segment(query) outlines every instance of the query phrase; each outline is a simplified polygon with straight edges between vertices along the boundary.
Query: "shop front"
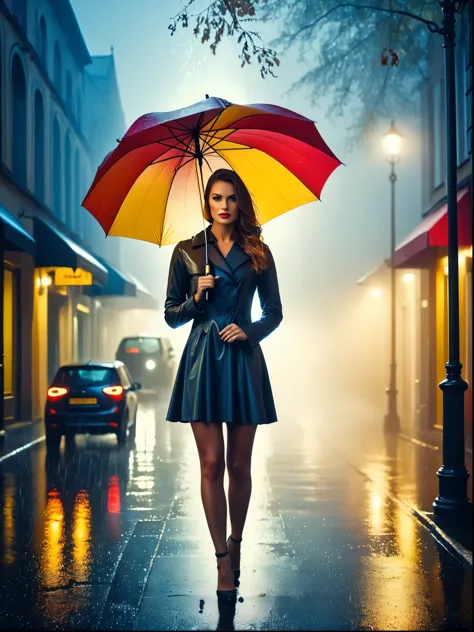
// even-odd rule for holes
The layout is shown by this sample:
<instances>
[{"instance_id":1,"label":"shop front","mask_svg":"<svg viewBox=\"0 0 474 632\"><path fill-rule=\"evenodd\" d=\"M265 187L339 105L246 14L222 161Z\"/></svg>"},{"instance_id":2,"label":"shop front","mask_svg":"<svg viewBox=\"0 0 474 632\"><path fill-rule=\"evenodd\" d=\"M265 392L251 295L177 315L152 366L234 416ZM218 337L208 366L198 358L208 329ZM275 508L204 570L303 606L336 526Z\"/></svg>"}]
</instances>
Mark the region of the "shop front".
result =
<instances>
[{"instance_id":1,"label":"shop front","mask_svg":"<svg viewBox=\"0 0 474 632\"><path fill-rule=\"evenodd\" d=\"M34 232L37 249L36 256L36 284L34 329L34 398L36 415L41 418L45 394L49 383L60 365L86 358L91 348L90 337L87 333L90 327L87 321L89 314L89 307L81 299L84 286L101 286L107 282L108 274L106 269L97 259L78 244L48 218L34 217Z\"/></svg>"},{"instance_id":2,"label":"shop front","mask_svg":"<svg viewBox=\"0 0 474 632\"><path fill-rule=\"evenodd\" d=\"M396 268L423 270L423 303L419 307L426 310L422 328L417 344L428 348L429 358L424 368L423 379L429 386L427 424L426 429L443 430L443 395L438 385L446 377L445 364L449 358L448 341L448 270L447 247L447 205L444 204L426 217L421 222L396 249L394 260ZM463 366L462 375L469 385L465 395L465 418L466 438L470 441L472 434L472 220L471 194L466 186L457 193L458 211L459 277L459 311L460 357Z\"/></svg>"},{"instance_id":3,"label":"shop front","mask_svg":"<svg viewBox=\"0 0 474 632\"><path fill-rule=\"evenodd\" d=\"M0 341L0 378L2 385L0 400L0 434L4 432L5 426L29 415L30 396L29 396L30 382L24 368L28 367L28 355L30 348L29 330L31 329L32 303L29 299L29 290L31 286L33 271L33 257L36 245L34 240L17 219L12 216L4 207L0 205L0 255L4 270L0 276L0 329L2 333Z\"/></svg>"}]
</instances>

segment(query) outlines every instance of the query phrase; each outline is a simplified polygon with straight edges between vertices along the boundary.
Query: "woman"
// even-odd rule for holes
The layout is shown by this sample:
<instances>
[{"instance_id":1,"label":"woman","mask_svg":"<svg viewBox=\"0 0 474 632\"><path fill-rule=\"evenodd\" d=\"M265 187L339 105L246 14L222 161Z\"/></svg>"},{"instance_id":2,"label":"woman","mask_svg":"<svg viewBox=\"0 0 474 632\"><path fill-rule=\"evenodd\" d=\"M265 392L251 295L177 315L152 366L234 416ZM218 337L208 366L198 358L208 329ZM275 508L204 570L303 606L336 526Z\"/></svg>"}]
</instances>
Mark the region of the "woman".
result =
<instances>
[{"instance_id":1,"label":"woman","mask_svg":"<svg viewBox=\"0 0 474 632\"><path fill-rule=\"evenodd\" d=\"M211 274L204 275L206 260L204 231L190 239L178 242L171 259L165 308L165 320L173 329L193 320L193 325L179 365L167 416L168 422L190 422L196 442L201 466L201 495L206 518L218 560L217 597L227 601L235 601L240 572L240 545L251 493L251 456L257 426L277 421L272 391L260 341L278 327L282 319L282 309L275 265L270 249L261 240L261 227L258 222L249 192L240 177L229 169L219 169L210 176L204 195L204 217L211 224L206 228ZM223 427L224 422L227 426L227 463L229 482L229 506L231 533L226 542L227 507L223 483L225 469ZM257 287L262 311L261 319L251 323L252 300Z\"/></svg>"}]
</instances>

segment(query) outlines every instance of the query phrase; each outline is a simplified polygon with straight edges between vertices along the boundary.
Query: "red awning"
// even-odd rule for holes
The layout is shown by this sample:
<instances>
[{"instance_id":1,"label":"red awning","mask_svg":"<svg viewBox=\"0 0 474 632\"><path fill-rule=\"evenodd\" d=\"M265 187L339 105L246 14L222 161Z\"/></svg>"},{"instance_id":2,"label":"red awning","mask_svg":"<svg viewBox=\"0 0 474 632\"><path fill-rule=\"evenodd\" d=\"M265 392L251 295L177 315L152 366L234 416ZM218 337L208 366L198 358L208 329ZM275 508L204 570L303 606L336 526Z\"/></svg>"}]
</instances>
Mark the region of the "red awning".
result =
<instances>
[{"instance_id":1,"label":"red awning","mask_svg":"<svg viewBox=\"0 0 474 632\"><path fill-rule=\"evenodd\" d=\"M430 267L437 256L443 256L447 253L448 235L447 203L426 217L422 221L396 248L394 255L394 267L409 268L419 268ZM470 195L468 189L464 188L457 193L458 223L458 242L460 247L467 247L472 246L472 213Z\"/></svg>"}]
</instances>

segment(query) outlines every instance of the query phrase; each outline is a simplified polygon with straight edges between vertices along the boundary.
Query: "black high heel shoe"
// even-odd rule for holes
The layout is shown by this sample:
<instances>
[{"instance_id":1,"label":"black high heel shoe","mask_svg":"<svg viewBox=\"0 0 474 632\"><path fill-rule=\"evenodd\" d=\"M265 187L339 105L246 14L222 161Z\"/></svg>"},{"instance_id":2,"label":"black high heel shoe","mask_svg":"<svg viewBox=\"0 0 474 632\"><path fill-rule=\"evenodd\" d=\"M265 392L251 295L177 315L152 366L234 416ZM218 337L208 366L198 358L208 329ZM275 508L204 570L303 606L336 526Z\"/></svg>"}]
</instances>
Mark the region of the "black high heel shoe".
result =
<instances>
[{"instance_id":1,"label":"black high heel shoe","mask_svg":"<svg viewBox=\"0 0 474 632\"><path fill-rule=\"evenodd\" d=\"M240 569L236 569L238 570L233 570L234 580L234 584L237 588L240 584L240 580L239 582L240 576ZM229 540L233 541L235 543L241 543L243 538L239 539L235 539L232 535L229 535L228 539L226 544L228 544Z\"/></svg>"},{"instance_id":2,"label":"black high heel shoe","mask_svg":"<svg viewBox=\"0 0 474 632\"><path fill-rule=\"evenodd\" d=\"M237 596L237 592L236 588L229 590L222 590L216 589L217 598L227 603L235 603ZM215 553L216 558L221 558L229 555L228 550L223 553ZM218 566L219 569L219 563Z\"/></svg>"}]
</instances>

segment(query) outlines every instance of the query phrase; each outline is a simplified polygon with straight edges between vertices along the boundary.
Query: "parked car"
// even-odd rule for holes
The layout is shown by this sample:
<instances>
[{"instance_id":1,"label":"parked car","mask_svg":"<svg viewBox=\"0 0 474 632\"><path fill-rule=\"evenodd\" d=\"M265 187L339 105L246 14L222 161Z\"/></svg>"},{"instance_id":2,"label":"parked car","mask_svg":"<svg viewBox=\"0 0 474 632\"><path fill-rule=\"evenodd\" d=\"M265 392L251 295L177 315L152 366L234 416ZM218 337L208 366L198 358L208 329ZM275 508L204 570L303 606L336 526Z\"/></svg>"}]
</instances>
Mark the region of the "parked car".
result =
<instances>
[{"instance_id":1,"label":"parked car","mask_svg":"<svg viewBox=\"0 0 474 632\"><path fill-rule=\"evenodd\" d=\"M137 392L142 386L138 383L133 383L129 374L123 363L115 361L107 363L99 362L76 363L60 366L48 389L44 415L47 449L59 449L62 434L68 437L78 434L98 434L115 433L120 446L125 445L128 429L133 437L136 429L136 420L138 403Z\"/></svg>"},{"instance_id":2,"label":"parked car","mask_svg":"<svg viewBox=\"0 0 474 632\"><path fill-rule=\"evenodd\" d=\"M175 369L175 354L168 337L136 336L122 339L116 353L116 359L124 363L134 380L140 381L144 389L151 390L158 394L171 387Z\"/></svg>"}]
</instances>

